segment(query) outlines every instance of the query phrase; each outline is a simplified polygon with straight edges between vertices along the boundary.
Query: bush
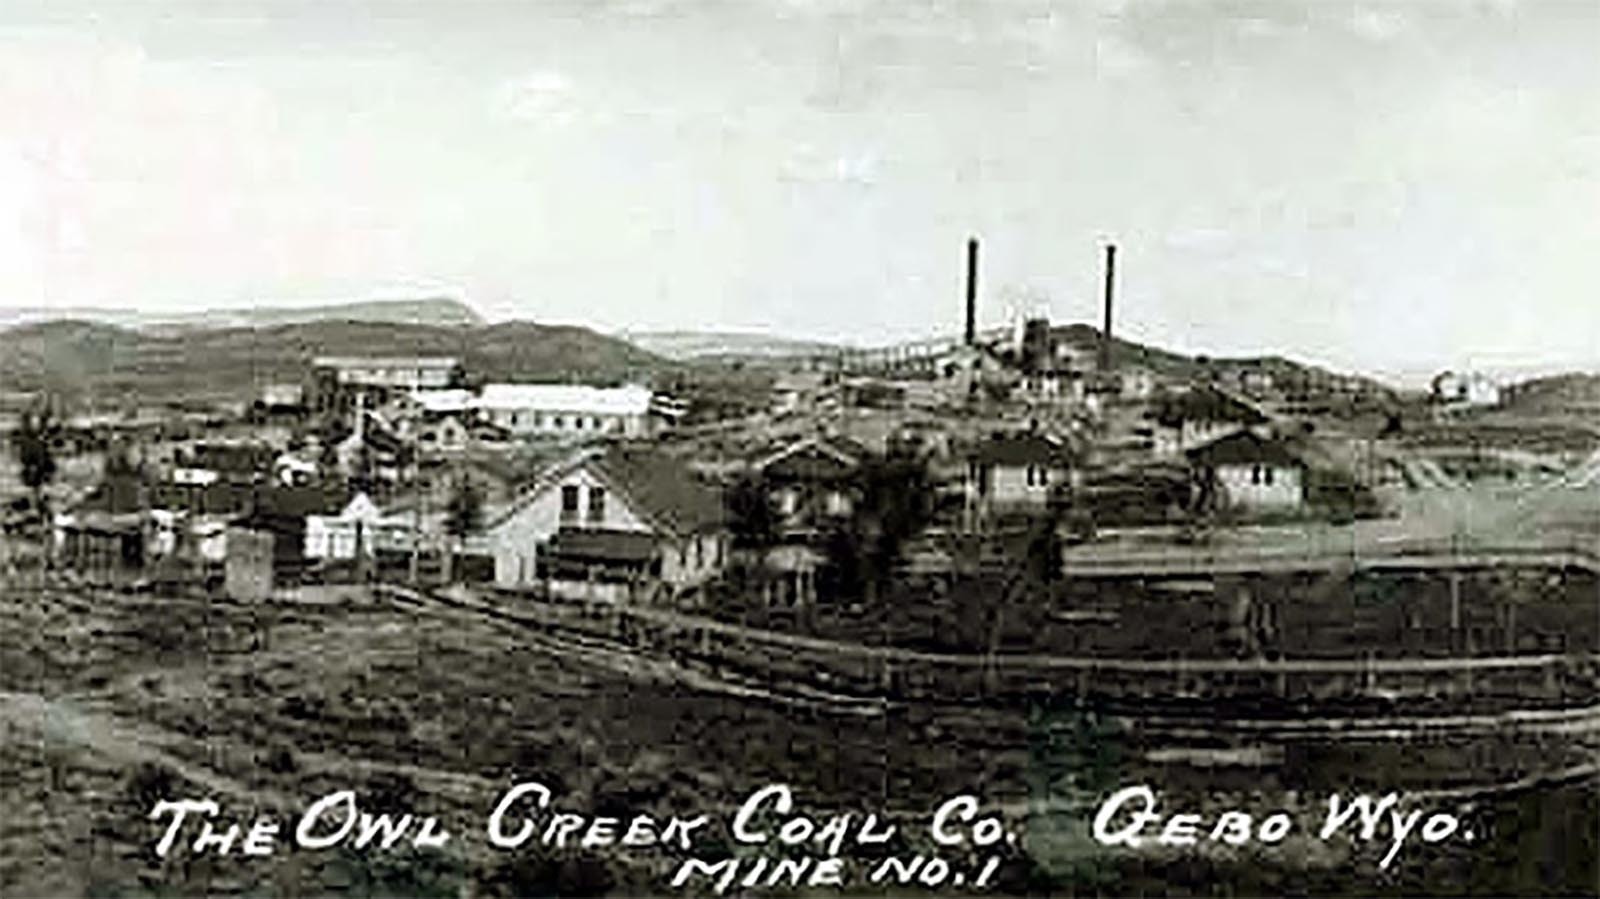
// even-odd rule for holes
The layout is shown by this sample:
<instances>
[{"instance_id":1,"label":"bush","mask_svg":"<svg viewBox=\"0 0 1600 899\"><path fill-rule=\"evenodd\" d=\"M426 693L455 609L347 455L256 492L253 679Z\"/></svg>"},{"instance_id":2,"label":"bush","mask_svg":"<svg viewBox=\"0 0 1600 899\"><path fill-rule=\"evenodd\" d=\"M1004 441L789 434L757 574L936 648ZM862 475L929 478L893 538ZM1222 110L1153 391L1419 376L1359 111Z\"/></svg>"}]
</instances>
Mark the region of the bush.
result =
<instances>
[{"instance_id":1,"label":"bush","mask_svg":"<svg viewBox=\"0 0 1600 899\"><path fill-rule=\"evenodd\" d=\"M148 814L158 802L176 799L178 791L178 778L168 767L147 762L141 764L130 776L124 788L125 797L143 814Z\"/></svg>"},{"instance_id":2,"label":"bush","mask_svg":"<svg viewBox=\"0 0 1600 899\"><path fill-rule=\"evenodd\" d=\"M261 761L261 765L265 770L277 774L292 774L298 772L298 764L295 754L290 748L280 745L269 751Z\"/></svg>"}]
</instances>

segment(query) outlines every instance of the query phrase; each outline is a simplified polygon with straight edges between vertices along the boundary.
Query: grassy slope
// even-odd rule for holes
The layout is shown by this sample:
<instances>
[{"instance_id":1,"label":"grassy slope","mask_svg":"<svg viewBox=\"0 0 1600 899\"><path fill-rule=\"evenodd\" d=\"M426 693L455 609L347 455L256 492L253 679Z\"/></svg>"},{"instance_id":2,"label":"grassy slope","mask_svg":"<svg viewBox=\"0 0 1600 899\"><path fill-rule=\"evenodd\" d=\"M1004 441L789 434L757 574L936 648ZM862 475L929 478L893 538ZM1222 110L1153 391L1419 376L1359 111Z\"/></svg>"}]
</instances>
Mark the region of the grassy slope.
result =
<instances>
[{"instance_id":1,"label":"grassy slope","mask_svg":"<svg viewBox=\"0 0 1600 899\"><path fill-rule=\"evenodd\" d=\"M143 400L190 395L249 396L258 384L300 380L310 359L318 355L453 355L462 357L471 372L492 380L614 380L647 376L671 368L671 363L624 342L582 328L515 322L472 328L351 321L299 323L271 327L196 330L173 334L153 334L87 322L57 321L0 331L0 384L11 390L51 389L69 393L90 392L101 397L134 392Z\"/></svg>"}]
</instances>

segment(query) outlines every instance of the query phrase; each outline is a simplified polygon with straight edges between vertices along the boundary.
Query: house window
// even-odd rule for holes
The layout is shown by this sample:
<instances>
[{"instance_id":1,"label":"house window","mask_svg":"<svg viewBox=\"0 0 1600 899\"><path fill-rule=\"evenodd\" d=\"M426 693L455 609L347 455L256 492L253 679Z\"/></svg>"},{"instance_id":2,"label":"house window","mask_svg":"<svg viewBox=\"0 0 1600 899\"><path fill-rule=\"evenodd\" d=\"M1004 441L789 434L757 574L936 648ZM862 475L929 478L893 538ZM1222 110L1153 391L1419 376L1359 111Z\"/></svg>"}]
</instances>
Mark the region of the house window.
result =
<instances>
[{"instance_id":1,"label":"house window","mask_svg":"<svg viewBox=\"0 0 1600 899\"><path fill-rule=\"evenodd\" d=\"M564 427L564 418L558 415L553 418L553 428L560 429Z\"/></svg>"},{"instance_id":2,"label":"house window","mask_svg":"<svg viewBox=\"0 0 1600 899\"><path fill-rule=\"evenodd\" d=\"M566 485L562 487L562 511L564 515L576 514L579 509L579 488L575 485Z\"/></svg>"},{"instance_id":3,"label":"house window","mask_svg":"<svg viewBox=\"0 0 1600 899\"><path fill-rule=\"evenodd\" d=\"M604 518L605 510L606 491L604 487L594 486L589 489L589 507L588 512L591 520L600 520Z\"/></svg>"},{"instance_id":4,"label":"house window","mask_svg":"<svg viewBox=\"0 0 1600 899\"><path fill-rule=\"evenodd\" d=\"M1273 483L1273 470L1270 466L1265 468L1264 473L1264 483L1270 487Z\"/></svg>"},{"instance_id":5,"label":"house window","mask_svg":"<svg viewBox=\"0 0 1600 899\"><path fill-rule=\"evenodd\" d=\"M695 565L697 569L703 567L704 561L704 545L702 539L696 537L695 542Z\"/></svg>"},{"instance_id":6,"label":"house window","mask_svg":"<svg viewBox=\"0 0 1600 899\"><path fill-rule=\"evenodd\" d=\"M1251 484L1260 484L1262 481L1262 467L1258 464L1253 466L1252 465Z\"/></svg>"}]
</instances>

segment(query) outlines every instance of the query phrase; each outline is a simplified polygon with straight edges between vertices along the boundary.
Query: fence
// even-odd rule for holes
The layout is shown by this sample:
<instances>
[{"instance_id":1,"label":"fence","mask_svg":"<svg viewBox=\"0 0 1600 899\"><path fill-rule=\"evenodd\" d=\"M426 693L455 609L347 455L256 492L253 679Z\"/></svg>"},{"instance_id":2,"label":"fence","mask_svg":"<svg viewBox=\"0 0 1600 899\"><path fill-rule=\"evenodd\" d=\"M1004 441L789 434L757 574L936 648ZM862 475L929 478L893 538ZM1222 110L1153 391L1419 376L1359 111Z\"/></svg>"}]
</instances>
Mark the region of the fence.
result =
<instances>
[{"instance_id":1,"label":"fence","mask_svg":"<svg viewBox=\"0 0 1600 899\"><path fill-rule=\"evenodd\" d=\"M1156 660L1040 655L969 655L934 653L779 633L665 611L593 604L545 604L524 600L513 610L495 610L546 630L607 639L639 651L662 654L706 670L756 677L764 682L827 690L852 696L934 701L1025 702L1073 697L1145 709L1203 701L1226 701L1291 712L1303 703L1350 704L1351 710L1401 704L1418 707L1554 707L1594 701L1600 686L1600 654L1396 659L1359 658L1294 660L1183 658Z\"/></svg>"}]
</instances>

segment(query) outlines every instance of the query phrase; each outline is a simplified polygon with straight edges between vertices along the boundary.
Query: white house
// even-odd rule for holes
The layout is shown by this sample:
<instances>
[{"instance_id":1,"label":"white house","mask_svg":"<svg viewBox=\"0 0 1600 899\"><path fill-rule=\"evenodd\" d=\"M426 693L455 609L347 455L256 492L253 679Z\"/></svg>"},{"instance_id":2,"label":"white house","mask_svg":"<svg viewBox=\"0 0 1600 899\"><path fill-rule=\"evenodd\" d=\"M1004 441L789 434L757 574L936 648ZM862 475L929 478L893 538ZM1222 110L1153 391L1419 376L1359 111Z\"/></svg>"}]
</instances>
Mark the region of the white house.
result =
<instances>
[{"instance_id":1,"label":"white house","mask_svg":"<svg viewBox=\"0 0 1600 899\"><path fill-rule=\"evenodd\" d=\"M584 436L612 435L626 437L642 436L647 432L652 406L652 390L636 385L613 388L602 388L584 385L530 384L488 384L483 389L477 405L489 422L517 435Z\"/></svg>"},{"instance_id":2,"label":"white house","mask_svg":"<svg viewBox=\"0 0 1600 899\"><path fill-rule=\"evenodd\" d=\"M426 419L411 425L411 433L419 450L424 453L458 454L466 451L475 438L471 429L461 416L450 415L442 417Z\"/></svg>"},{"instance_id":3,"label":"white house","mask_svg":"<svg viewBox=\"0 0 1600 899\"><path fill-rule=\"evenodd\" d=\"M1117 372L1119 381L1120 395L1123 400L1148 401L1156 392L1157 380L1153 372L1141 367L1124 367Z\"/></svg>"},{"instance_id":4,"label":"white house","mask_svg":"<svg viewBox=\"0 0 1600 899\"><path fill-rule=\"evenodd\" d=\"M307 515L305 521L304 554L307 559L340 560L357 558L358 553L371 557L375 543L375 535L383 514L366 493L358 493L336 515L319 514Z\"/></svg>"},{"instance_id":5,"label":"white house","mask_svg":"<svg viewBox=\"0 0 1600 899\"><path fill-rule=\"evenodd\" d=\"M494 547L496 585L508 589L542 587L557 595L624 601L658 593L677 594L707 581L726 567L730 549L720 493L700 484L683 464L651 450L614 445L603 451L582 451L550 469L487 530L487 542Z\"/></svg>"},{"instance_id":6,"label":"white house","mask_svg":"<svg viewBox=\"0 0 1600 899\"><path fill-rule=\"evenodd\" d=\"M1187 456L1201 486L1202 501L1220 507L1260 511L1297 509L1305 502L1304 462L1280 440L1263 437L1249 430L1236 433L1189 451Z\"/></svg>"},{"instance_id":7,"label":"white house","mask_svg":"<svg viewBox=\"0 0 1600 899\"><path fill-rule=\"evenodd\" d=\"M1448 407L1461 408L1488 407L1498 406L1502 399L1500 386L1492 379L1480 373L1459 374L1447 371L1435 376L1431 384L1434 400Z\"/></svg>"},{"instance_id":8,"label":"white house","mask_svg":"<svg viewBox=\"0 0 1600 899\"><path fill-rule=\"evenodd\" d=\"M997 512L1039 510L1047 507L1053 489L1070 485L1072 476L1072 451L1065 443L1038 433L1027 432L995 435L973 447L967 454L967 465L963 486L968 514L982 516Z\"/></svg>"}]
</instances>

